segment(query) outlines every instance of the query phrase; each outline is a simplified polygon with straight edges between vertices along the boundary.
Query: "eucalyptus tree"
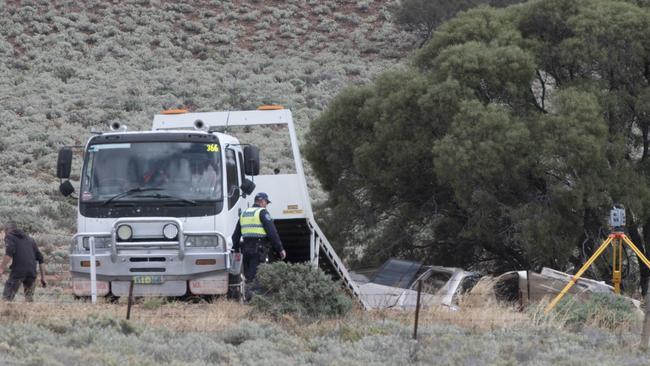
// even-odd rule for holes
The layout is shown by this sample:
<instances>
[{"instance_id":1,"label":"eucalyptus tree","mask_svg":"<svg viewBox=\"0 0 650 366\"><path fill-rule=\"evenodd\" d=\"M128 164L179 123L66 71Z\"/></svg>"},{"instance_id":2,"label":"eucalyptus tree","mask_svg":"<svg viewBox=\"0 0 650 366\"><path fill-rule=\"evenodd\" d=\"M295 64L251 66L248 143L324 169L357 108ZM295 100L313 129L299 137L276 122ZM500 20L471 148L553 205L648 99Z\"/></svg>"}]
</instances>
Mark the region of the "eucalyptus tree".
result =
<instances>
[{"instance_id":1,"label":"eucalyptus tree","mask_svg":"<svg viewBox=\"0 0 650 366\"><path fill-rule=\"evenodd\" d=\"M426 43L432 36L436 28L445 21L451 18L459 12L481 5L489 5L497 7L502 7L522 2L524 0L401 0L393 6L392 12L396 23L408 31L412 32L421 40L420 47Z\"/></svg>"},{"instance_id":2,"label":"eucalyptus tree","mask_svg":"<svg viewBox=\"0 0 650 366\"><path fill-rule=\"evenodd\" d=\"M343 91L311 125L306 153L330 198L325 210L325 226L336 235L348 258L360 264L376 264L391 256L403 256L445 265L501 270L549 266L562 269L583 262L582 247L590 248L607 234L606 215L614 202L626 204L631 237L641 248L650 243L650 191L648 187L650 68L650 5L639 1L576 0L543 0L500 9L481 7L461 13L438 28L428 43L413 56L408 67L387 72L371 84Z\"/></svg>"}]
</instances>

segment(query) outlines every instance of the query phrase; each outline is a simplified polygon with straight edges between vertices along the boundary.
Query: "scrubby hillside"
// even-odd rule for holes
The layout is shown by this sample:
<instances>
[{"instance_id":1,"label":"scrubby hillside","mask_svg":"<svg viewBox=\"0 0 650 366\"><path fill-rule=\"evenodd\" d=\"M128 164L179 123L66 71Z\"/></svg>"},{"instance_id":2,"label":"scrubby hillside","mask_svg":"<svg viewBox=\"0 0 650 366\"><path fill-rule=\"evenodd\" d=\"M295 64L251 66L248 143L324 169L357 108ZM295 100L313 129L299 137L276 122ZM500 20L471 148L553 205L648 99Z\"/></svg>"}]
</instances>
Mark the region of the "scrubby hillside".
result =
<instances>
[{"instance_id":1,"label":"scrubby hillside","mask_svg":"<svg viewBox=\"0 0 650 366\"><path fill-rule=\"evenodd\" d=\"M0 1L0 172L0 220L14 218L33 230L47 234L47 242L63 242L74 225L75 213L74 202L60 197L54 171L57 150L63 146L84 144L92 128L104 129L109 121L121 120L132 129L148 129L153 115L167 107L183 107L195 111L250 109L265 103L279 103L293 110L300 134L338 92L348 85L366 83L380 71L396 65L413 46L413 38L395 28L390 21L389 0L333 1L197 1L185 3L152 0L106 1Z\"/></svg>"}]
</instances>

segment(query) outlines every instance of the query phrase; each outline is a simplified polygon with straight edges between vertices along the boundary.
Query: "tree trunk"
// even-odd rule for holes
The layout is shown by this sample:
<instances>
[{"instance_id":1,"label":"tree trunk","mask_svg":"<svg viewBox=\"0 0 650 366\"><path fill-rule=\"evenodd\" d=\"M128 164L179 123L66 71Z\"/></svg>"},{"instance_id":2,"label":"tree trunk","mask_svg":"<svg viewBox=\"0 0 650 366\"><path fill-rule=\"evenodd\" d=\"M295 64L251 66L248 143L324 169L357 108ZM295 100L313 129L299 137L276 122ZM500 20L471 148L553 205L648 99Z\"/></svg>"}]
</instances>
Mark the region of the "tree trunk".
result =
<instances>
[{"instance_id":1,"label":"tree trunk","mask_svg":"<svg viewBox=\"0 0 650 366\"><path fill-rule=\"evenodd\" d=\"M632 241L636 244L640 251L647 257L648 253L646 249L646 243L650 243L650 220L646 220L643 226L643 235L642 240L634 241L634 237L632 237ZM640 270L640 284L642 293L645 297L647 288L650 278L650 271L642 261L638 257L637 259ZM638 230L634 230L638 234Z\"/></svg>"}]
</instances>

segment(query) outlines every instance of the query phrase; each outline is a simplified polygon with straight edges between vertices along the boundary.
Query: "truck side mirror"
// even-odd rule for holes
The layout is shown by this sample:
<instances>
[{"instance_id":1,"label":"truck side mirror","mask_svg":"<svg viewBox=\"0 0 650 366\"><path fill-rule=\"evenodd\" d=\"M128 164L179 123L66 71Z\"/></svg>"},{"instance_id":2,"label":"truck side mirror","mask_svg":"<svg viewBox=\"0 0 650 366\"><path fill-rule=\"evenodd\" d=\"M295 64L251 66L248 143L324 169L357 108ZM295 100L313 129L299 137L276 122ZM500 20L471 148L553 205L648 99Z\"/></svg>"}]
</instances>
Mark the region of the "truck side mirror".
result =
<instances>
[{"instance_id":1,"label":"truck side mirror","mask_svg":"<svg viewBox=\"0 0 650 366\"><path fill-rule=\"evenodd\" d=\"M244 170L246 175L254 176L259 175L260 167L260 162L259 149L257 146L249 145L244 148Z\"/></svg>"},{"instance_id":2,"label":"truck side mirror","mask_svg":"<svg viewBox=\"0 0 650 366\"><path fill-rule=\"evenodd\" d=\"M250 195L254 190L256 186L255 183L248 179L244 179L244 180L240 188L244 194L244 196Z\"/></svg>"},{"instance_id":3,"label":"truck side mirror","mask_svg":"<svg viewBox=\"0 0 650 366\"><path fill-rule=\"evenodd\" d=\"M68 179L70 176L72 163L73 153L71 149L67 148L61 148L58 154L57 169L57 177L60 179Z\"/></svg>"},{"instance_id":4,"label":"truck side mirror","mask_svg":"<svg viewBox=\"0 0 650 366\"><path fill-rule=\"evenodd\" d=\"M59 189L61 194L66 197L70 196L74 191L74 188L70 182L70 181L67 180L63 182L60 185Z\"/></svg>"}]
</instances>

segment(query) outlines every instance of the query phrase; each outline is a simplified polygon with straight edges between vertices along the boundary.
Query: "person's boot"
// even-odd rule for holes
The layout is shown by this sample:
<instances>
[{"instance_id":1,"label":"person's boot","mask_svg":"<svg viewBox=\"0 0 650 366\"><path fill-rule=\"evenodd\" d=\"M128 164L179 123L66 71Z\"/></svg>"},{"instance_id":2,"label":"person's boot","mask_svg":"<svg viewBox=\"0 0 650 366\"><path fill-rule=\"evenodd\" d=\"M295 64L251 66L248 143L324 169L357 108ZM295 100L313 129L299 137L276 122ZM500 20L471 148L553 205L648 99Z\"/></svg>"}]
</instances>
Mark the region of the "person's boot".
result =
<instances>
[{"instance_id":1,"label":"person's boot","mask_svg":"<svg viewBox=\"0 0 650 366\"><path fill-rule=\"evenodd\" d=\"M247 287L245 291L244 292L244 302L246 302L247 303L251 301L253 296L253 293L251 289Z\"/></svg>"}]
</instances>

